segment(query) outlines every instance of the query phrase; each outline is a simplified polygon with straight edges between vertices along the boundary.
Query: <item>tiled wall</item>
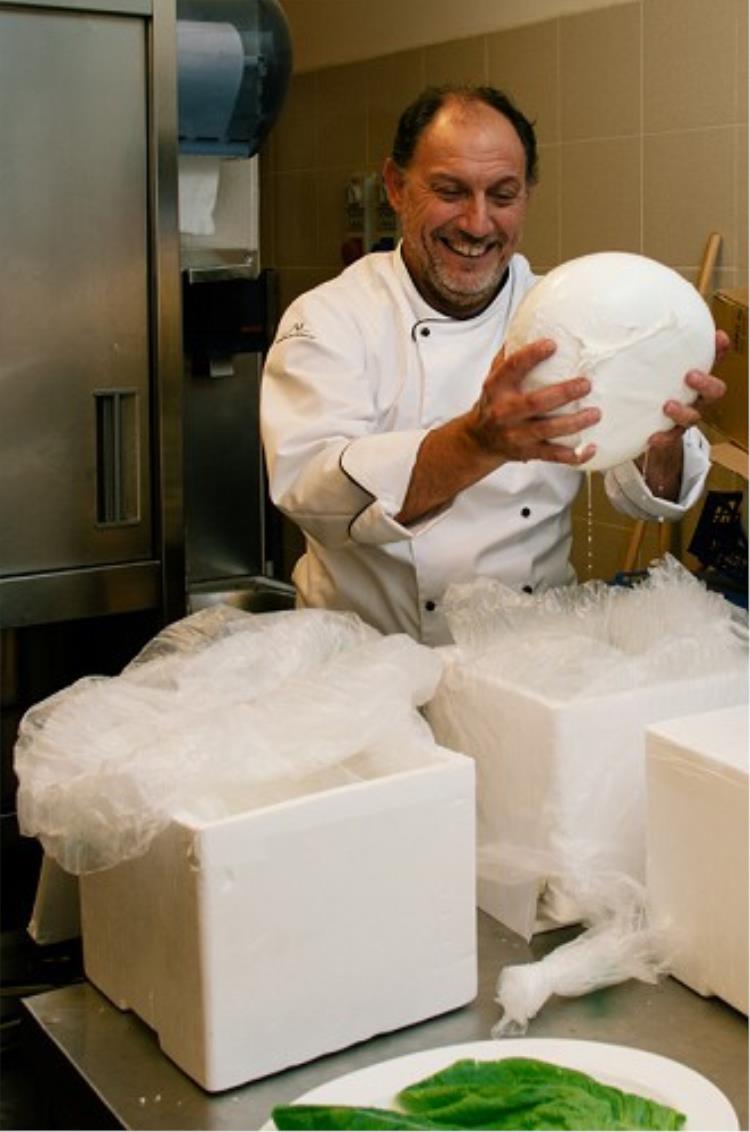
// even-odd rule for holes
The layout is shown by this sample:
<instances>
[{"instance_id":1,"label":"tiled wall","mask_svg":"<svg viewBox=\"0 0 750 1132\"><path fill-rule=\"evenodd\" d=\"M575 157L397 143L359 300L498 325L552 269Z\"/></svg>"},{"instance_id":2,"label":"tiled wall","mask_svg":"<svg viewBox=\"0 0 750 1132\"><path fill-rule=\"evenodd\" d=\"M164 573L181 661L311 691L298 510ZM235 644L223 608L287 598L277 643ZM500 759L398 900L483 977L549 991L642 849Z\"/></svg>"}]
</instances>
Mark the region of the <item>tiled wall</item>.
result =
<instances>
[{"instance_id":1,"label":"tiled wall","mask_svg":"<svg viewBox=\"0 0 750 1132\"><path fill-rule=\"evenodd\" d=\"M695 280L708 233L716 229L723 239L713 286L736 286L747 282L747 60L747 0L638 0L618 5L294 76L286 105L261 154L261 245L263 261L280 269L281 303L341 270L341 245L346 233L344 190L352 173L378 171L388 153L399 112L426 83L485 80L508 91L536 123L540 147L540 183L534 192L522 249L539 272L575 256L598 250L630 250L654 257ZM623 562L633 526L603 501L600 475L592 477L594 537L589 540L587 491L583 490L574 513L576 536L574 559L582 576L610 577ZM656 526L648 528L639 561L645 564L659 546ZM732 475L715 470L710 485L720 490L739 486ZM686 522L681 541L686 545L691 525Z\"/></svg>"}]
</instances>

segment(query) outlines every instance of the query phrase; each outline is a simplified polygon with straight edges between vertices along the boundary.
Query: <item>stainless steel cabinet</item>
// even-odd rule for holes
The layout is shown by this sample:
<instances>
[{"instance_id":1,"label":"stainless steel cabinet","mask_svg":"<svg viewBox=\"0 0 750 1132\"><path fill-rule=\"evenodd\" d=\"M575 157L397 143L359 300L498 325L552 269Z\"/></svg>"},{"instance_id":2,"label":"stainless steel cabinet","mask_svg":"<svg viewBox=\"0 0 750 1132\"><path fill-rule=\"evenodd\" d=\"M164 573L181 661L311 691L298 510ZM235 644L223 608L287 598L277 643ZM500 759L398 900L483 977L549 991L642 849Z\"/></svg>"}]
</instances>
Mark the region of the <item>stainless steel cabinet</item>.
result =
<instances>
[{"instance_id":1,"label":"stainless steel cabinet","mask_svg":"<svg viewBox=\"0 0 750 1132\"><path fill-rule=\"evenodd\" d=\"M158 110L174 113L174 62L158 40L154 22L171 18L163 42L174 40L174 6L167 0L154 5L137 0L5 4L0 1L0 323L0 624L19 625L168 604L164 594L173 586L172 612L180 612L182 551L179 383L179 287L176 221L176 140ZM171 64L160 95L159 57Z\"/></svg>"},{"instance_id":2,"label":"stainless steel cabinet","mask_svg":"<svg viewBox=\"0 0 750 1132\"><path fill-rule=\"evenodd\" d=\"M0 12L0 104L14 109L0 117L1 190L0 245L3 249L2 380L0 511L4 515L2 573L13 574L150 557L153 552L150 493L148 258L147 189L146 41L142 21L114 16L74 16L61 12Z\"/></svg>"}]
</instances>

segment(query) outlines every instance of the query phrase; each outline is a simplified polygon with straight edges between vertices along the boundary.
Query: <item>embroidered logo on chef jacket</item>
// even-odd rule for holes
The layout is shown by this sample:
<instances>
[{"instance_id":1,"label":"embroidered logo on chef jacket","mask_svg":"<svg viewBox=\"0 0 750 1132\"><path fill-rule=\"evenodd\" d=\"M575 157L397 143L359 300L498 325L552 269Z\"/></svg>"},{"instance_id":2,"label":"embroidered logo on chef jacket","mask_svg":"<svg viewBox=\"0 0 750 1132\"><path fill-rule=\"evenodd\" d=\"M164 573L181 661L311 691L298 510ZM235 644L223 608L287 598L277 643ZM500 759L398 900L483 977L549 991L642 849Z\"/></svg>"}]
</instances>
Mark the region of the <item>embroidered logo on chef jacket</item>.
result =
<instances>
[{"instance_id":1,"label":"embroidered logo on chef jacket","mask_svg":"<svg viewBox=\"0 0 750 1132\"><path fill-rule=\"evenodd\" d=\"M292 324L290 329L276 339L276 342L279 343L292 338L302 338L315 339L315 334L305 325L303 321L299 321Z\"/></svg>"}]
</instances>

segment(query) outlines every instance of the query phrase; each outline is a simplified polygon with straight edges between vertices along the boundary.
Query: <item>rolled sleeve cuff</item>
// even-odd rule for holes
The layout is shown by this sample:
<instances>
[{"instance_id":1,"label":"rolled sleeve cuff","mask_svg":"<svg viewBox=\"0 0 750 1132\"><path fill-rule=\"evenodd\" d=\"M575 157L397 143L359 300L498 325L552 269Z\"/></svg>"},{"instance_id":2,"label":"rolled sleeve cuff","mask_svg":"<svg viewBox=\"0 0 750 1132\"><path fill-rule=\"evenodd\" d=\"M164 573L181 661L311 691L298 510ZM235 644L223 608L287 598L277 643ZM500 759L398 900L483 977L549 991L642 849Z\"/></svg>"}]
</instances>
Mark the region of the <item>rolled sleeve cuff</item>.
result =
<instances>
[{"instance_id":1,"label":"rolled sleeve cuff","mask_svg":"<svg viewBox=\"0 0 750 1132\"><path fill-rule=\"evenodd\" d=\"M350 442L340 454L340 466L345 475L372 499L355 517L350 524L350 537L356 542L378 545L412 538L415 532L413 528L405 528L393 518L402 508L419 448L427 430L410 430L360 437Z\"/></svg>"},{"instance_id":2,"label":"rolled sleeve cuff","mask_svg":"<svg viewBox=\"0 0 750 1132\"><path fill-rule=\"evenodd\" d=\"M694 428L685 433L683 440L684 463L680 496L676 502L666 500L653 495L634 461L627 461L606 472L605 483L608 496L617 509L635 518L648 521L656 519L679 520L699 499L703 491L710 464L708 443L699 431Z\"/></svg>"}]
</instances>

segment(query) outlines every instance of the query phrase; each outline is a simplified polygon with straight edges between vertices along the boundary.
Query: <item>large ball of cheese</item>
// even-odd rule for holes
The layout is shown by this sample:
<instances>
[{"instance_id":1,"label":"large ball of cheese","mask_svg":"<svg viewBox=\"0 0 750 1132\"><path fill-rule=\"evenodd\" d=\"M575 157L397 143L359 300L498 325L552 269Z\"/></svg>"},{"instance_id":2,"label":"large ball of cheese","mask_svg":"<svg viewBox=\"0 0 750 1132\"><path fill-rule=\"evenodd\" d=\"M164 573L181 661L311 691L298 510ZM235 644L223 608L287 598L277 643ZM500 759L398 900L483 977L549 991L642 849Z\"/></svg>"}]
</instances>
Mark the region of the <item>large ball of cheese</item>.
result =
<instances>
[{"instance_id":1,"label":"large ball of cheese","mask_svg":"<svg viewBox=\"0 0 750 1132\"><path fill-rule=\"evenodd\" d=\"M663 404L672 399L690 404L697 396L683 381L691 368L709 372L715 353L715 327L708 307L696 290L677 272L646 257L630 253L608 252L588 255L567 262L549 272L523 298L512 319L505 344L508 353L543 337L556 341L556 354L535 367L522 383L525 390L533 390L580 374L590 378L592 389L587 397L558 411L564 413L591 406L601 409L601 421L581 433L556 440L573 448L595 442L597 453L582 467L602 470L641 454L653 432L670 428L673 422L663 414Z\"/></svg>"}]
</instances>

